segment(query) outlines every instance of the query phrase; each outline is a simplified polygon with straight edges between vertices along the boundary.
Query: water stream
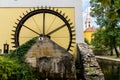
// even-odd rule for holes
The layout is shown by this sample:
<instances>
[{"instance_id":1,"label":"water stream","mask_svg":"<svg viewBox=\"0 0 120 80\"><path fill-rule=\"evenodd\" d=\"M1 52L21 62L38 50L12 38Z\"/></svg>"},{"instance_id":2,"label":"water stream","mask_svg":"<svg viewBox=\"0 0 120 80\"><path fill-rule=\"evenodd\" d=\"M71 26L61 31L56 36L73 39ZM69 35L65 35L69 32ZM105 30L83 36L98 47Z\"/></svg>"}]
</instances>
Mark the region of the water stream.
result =
<instances>
[{"instance_id":1,"label":"water stream","mask_svg":"<svg viewBox=\"0 0 120 80\"><path fill-rule=\"evenodd\" d=\"M102 60L98 60L99 64L100 65L102 70L104 74L105 80L120 80L120 64L113 62L109 62Z\"/></svg>"}]
</instances>

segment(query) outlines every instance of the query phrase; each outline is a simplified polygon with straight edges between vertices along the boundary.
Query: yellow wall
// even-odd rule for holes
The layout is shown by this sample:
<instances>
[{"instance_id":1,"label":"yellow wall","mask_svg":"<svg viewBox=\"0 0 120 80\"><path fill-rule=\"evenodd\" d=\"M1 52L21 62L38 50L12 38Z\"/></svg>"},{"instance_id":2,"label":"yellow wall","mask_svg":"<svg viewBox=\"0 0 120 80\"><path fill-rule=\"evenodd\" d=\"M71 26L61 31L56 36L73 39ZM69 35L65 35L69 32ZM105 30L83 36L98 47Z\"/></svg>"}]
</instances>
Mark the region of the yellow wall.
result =
<instances>
[{"instance_id":1,"label":"yellow wall","mask_svg":"<svg viewBox=\"0 0 120 80\"><path fill-rule=\"evenodd\" d=\"M84 38L86 38L87 39L89 43L91 43L92 35L94 32L84 32Z\"/></svg>"},{"instance_id":2,"label":"yellow wall","mask_svg":"<svg viewBox=\"0 0 120 80\"><path fill-rule=\"evenodd\" d=\"M29 11L29 8L0 8L0 49L4 50L3 49L3 44L7 42L9 44L10 48L11 49L15 49L11 47L14 45L10 43L12 42L11 38L12 36L10 35L14 32L12 32L13 28L13 26L16 26L15 22L19 22L16 20L21 18L18 16L22 16L23 18L23 13L27 14L26 13L26 10ZM74 8L59 8L57 9L62 10L62 14L64 12L67 17L68 14L68 16L71 20L72 23L73 21L73 27L75 22L74 19L75 21L74 16L75 18L74 12ZM63 29L64 30L59 33L55 33L57 34L61 34L61 35L61 37L66 35L68 33ZM32 24L31 21L29 24L29 21L25 23L32 26L36 25L34 24L36 23ZM24 36L26 33L30 33L23 30L24 31L20 34ZM67 42L66 41L68 40L61 42L61 44L66 44ZM52 17L49 17L49 19L52 19ZM32 33L29 35L34 35ZM24 40L20 41L23 42L24 42ZM49 20L49 22L51 21L53 20ZM31 9L33 9L32 7ZM58 26L57 24L56 26ZM64 33L62 34L60 33ZM57 39L56 41L58 41Z\"/></svg>"}]
</instances>

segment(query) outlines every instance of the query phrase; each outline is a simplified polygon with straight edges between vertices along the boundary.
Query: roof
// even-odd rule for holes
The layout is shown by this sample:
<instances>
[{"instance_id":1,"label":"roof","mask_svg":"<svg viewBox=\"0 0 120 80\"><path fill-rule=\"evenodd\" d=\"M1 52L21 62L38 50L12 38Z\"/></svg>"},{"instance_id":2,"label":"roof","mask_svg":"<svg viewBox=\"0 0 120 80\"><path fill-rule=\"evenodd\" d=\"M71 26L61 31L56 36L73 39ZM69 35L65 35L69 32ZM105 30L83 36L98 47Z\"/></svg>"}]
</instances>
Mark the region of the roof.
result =
<instances>
[{"instance_id":1,"label":"roof","mask_svg":"<svg viewBox=\"0 0 120 80\"><path fill-rule=\"evenodd\" d=\"M84 32L95 32L96 30L96 28L92 27L88 27L87 30L86 28Z\"/></svg>"}]
</instances>

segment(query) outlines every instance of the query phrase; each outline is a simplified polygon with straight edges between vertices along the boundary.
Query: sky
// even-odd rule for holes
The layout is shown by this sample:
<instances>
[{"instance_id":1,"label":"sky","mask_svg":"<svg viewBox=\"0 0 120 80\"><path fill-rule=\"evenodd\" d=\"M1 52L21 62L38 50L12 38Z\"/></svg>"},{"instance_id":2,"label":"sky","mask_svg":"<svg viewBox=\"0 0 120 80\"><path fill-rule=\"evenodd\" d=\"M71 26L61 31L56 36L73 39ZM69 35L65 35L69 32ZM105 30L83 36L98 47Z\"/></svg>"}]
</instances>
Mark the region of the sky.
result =
<instances>
[{"instance_id":1,"label":"sky","mask_svg":"<svg viewBox=\"0 0 120 80\"><path fill-rule=\"evenodd\" d=\"M82 7L83 19L83 26L85 30L85 22L87 13L87 9L90 8L90 4L89 1L91 0L82 0ZM92 16L91 18L91 25L95 27L99 27L98 26L95 22L95 20Z\"/></svg>"}]
</instances>

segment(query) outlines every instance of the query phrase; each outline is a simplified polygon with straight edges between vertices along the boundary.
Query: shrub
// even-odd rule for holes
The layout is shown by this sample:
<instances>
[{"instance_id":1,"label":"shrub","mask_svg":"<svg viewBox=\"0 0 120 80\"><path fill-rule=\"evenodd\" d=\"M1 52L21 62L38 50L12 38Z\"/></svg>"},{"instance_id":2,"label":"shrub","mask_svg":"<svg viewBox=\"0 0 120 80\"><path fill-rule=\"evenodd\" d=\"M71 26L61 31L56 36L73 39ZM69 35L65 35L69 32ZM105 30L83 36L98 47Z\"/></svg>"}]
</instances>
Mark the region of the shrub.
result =
<instances>
[{"instance_id":1,"label":"shrub","mask_svg":"<svg viewBox=\"0 0 120 80\"><path fill-rule=\"evenodd\" d=\"M33 80L34 78L34 73L31 67L26 63L25 64L24 58L26 57L24 57L27 52L36 41L36 38L34 38L30 40L24 44L19 47L15 50L9 54L1 55L0 58L0 80Z\"/></svg>"}]
</instances>

